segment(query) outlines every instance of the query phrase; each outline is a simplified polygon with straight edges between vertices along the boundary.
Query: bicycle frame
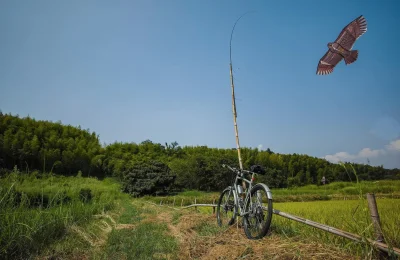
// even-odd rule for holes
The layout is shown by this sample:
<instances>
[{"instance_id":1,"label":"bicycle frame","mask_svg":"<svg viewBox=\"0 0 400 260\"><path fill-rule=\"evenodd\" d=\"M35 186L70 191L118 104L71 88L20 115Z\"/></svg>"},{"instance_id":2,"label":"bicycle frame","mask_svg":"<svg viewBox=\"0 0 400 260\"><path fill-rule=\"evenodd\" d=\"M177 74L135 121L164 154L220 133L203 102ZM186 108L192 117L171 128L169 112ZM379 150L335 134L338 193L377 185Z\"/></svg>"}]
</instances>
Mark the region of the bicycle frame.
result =
<instances>
[{"instance_id":1,"label":"bicycle frame","mask_svg":"<svg viewBox=\"0 0 400 260\"><path fill-rule=\"evenodd\" d=\"M235 201L235 205L239 206L238 207L238 214L241 218L242 217L249 214L251 212L249 211L245 211L245 205L247 205L249 198L250 200L250 210L252 207L251 194L250 192L253 186L253 183L255 179L255 176L257 173L246 170L239 169L233 168L227 165L224 164L221 166L229 168L232 171L236 173L235 179L232 185L231 186L231 192L233 192L233 196ZM241 195L238 190L238 181L243 181L249 185L244 192L245 196L243 203L240 203ZM264 184L260 183L255 184L258 185L264 185L267 191L267 195L269 199L272 199L272 194L268 187ZM251 175L251 179L249 180L244 177L244 173L252 174Z\"/></svg>"}]
</instances>

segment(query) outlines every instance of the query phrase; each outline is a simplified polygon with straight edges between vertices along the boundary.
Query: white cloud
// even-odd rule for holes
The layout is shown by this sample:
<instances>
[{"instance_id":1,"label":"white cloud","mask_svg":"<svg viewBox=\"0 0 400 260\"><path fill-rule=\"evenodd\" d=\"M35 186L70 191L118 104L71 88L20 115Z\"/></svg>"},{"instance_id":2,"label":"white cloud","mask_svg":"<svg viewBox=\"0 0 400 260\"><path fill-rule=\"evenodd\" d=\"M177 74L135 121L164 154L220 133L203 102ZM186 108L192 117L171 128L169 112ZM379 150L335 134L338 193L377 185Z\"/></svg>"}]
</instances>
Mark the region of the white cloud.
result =
<instances>
[{"instance_id":1,"label":"white cloud","mask_svg":"<svg viewBox=\"0 0 400 260\"><path fill-rule=\"evenodd\" d=\"M260 144L258 146L258 150L261 150L263 146L264 145Z\"/></svg>"},{"instance_id":2,"label":"white cloud","mask_svg":"<svg viewBox=\"0 0 400 260\"><path fill-rule=\"evenodd\" d=\"M400 139L390 142L390 144L386 146L386 149L392 151L400 151Z\"/></svg>"},{"instance_id":3,"label":"white cloud","mask_svg":"<svg viewBox=\"0 0 400 260\"><path fill-rule=\"evenodd\" d=\"M341 161L344 162L355 162L364 163L368 160L373 158L380 159L385 156L392 156L400 151L400 138L391 142L382 149L378 149L364 148L356 154L350 154L347 152L339 152L332 155L327 155L323 158L333 163L337 163ZM399 156L400 159L400 153Z\"/></svg>"},{"instance_id":4,"label":"white cloud","mask_svg":"<svg viewBox=\"0 0 400 260\"><path fill-rule=\"evenodd\" d=\"M380 155L386 154L384 153L386 152L382 149L379 149L373 150L369 148L364 148L358 153L357 157L363 158L376 157Z\"/></svg>"}]
</instances>

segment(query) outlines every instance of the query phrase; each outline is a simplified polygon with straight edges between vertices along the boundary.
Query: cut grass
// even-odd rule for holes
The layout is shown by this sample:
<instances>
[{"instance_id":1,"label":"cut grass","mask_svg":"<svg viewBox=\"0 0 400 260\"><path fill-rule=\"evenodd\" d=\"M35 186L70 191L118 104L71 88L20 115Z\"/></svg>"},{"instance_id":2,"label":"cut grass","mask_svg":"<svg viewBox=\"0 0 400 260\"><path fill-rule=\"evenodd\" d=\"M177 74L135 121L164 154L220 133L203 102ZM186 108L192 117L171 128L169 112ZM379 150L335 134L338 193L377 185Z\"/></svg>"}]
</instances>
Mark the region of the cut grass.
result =
<instances>
[{"instance_id":1,"label":"cut grass","mask_svg":"<svg viewBox=\"0 0 400 260\"><path fill-rule=\"evenodd\" d=\"M224 229L220 227L214 223L211 223L207 221L201 221L201 222L197 224L194 228L194 229L198 234L200 236L214 236L220 232L222 232Z\"/></svg>"},{"instance_id":2,"label":"cut grass","mask_svg":"<svg viewBox=\"0 0 400 260\"><path fill-rule=\"evenodd\" d=\"M168 226L167 222L152 220L157 218L157 214L156 210L145 206L145 203L136 201L136 203L132 203L132 199L124 199L121 204L122 209L122 213L118 219L118 224L130 224L134 225L134 228L120 229L113 229L109 236L103 252L99 258L104 259L177 259L176 253L178 244L175 238L169 234Z\"/></svg>"}]
</instances>

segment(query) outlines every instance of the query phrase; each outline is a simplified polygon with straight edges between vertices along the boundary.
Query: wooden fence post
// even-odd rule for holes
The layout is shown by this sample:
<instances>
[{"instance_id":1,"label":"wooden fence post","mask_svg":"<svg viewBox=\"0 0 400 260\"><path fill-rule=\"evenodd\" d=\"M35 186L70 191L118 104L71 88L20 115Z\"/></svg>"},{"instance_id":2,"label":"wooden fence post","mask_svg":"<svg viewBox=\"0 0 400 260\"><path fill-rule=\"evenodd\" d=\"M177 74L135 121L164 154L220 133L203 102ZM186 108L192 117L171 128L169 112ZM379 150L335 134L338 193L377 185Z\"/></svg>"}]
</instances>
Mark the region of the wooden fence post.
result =
<instances>
[{"instance_id":1,"label":"wooden fence post","mask_svg":"<svg viewBox=\"0 0 400 260\"><path fill-rule=\"evenodd\" d=\"M368 206L370 211L370 215L372 222L374 226L375 239L376 241L383 242L384 240L383 233L382 235L382 230L380 224L380 219L378 211L375 197L374 193L367 193Z\"/></svg>"},{"instance_id":2,"label":"wooden fence post","mask_svg":"<svg viewBox=\"0 0 400 260\"><path fill-rule=\"evenodd\" d=\"M183 198L181 202L181 208L183 205Z\"/></svg>"},{"instance_id":3,"label":"wooden fence post","mask_svg":"<svg viewBox=\"0 0 400 260\"><path fill-rule=\"evenodd\" d=\"M197 206L195 206L195 212L197 212ZM196 203L197 199L195 197L195 201L194 204L198 204Z\"/></svg>"},{"instance_id":4,"label":"wooden fence post","mask_svg":"<svg viewBox=\"0 0 400 260\"><path fill-rule=\"evenodd\" d=\"M174 197L173 204L173 208L175 205L175 199Z\"/></svg>"}]
</instances>

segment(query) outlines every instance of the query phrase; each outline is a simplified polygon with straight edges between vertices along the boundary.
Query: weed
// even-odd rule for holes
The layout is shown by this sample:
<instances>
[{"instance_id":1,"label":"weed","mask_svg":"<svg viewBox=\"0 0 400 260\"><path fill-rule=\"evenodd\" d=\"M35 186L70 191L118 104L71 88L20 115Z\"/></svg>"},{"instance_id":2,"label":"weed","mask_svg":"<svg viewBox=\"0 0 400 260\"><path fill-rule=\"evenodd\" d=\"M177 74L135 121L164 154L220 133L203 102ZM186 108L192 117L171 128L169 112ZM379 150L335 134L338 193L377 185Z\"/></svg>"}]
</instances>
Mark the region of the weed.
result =
<instances>
[{"instance_id":1,"label":"weed","mask_svg":"<svg viewBox=\"0 0 400 260\"><path fill-rule=\"evenodd\" d=\"M92 178L61 177L32 174L34 175L21 174L17 169L0 180L0 258L23 258L33 254L37 254L56 240L62 239L67 233L70 226L87 224L93 215L114 208L114 202L120 195L118 183L107 184ZM86 197L85 204L81 201L83 189Z\"/></svg>"}]
</instances>

